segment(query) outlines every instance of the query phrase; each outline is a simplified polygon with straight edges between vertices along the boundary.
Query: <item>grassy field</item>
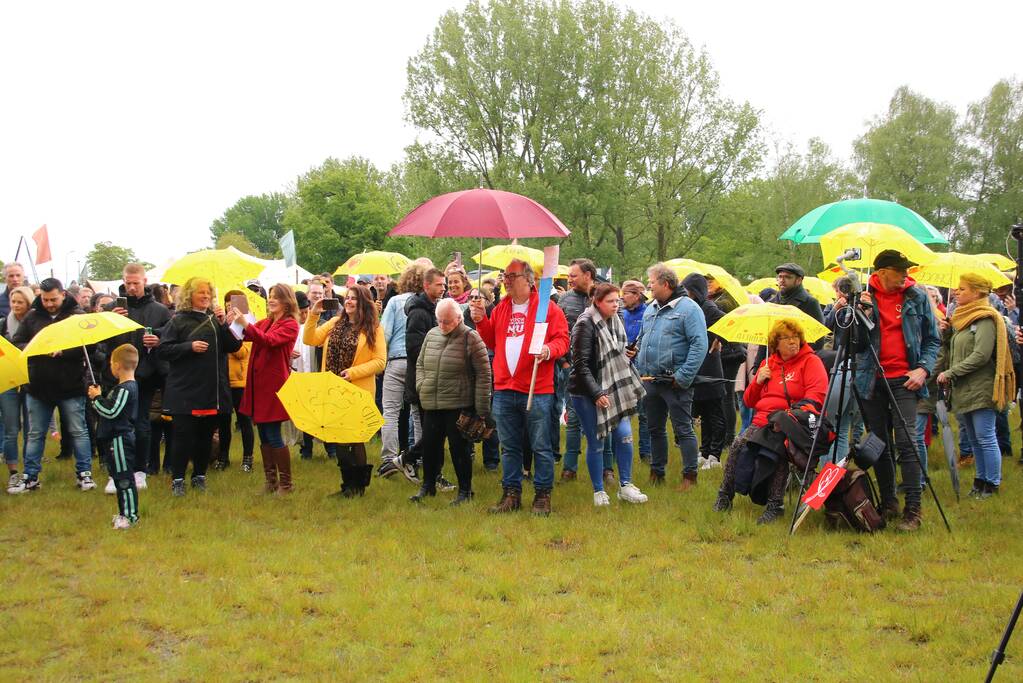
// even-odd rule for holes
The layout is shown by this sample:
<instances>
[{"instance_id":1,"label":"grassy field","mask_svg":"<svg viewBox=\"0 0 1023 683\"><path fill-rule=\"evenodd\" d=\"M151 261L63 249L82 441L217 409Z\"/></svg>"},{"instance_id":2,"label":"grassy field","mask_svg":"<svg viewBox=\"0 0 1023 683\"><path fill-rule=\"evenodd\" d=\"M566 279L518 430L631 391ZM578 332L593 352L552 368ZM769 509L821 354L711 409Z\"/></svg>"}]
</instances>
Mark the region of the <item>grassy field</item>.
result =
<instances>
[{"instance_id":1,"label":"grassy field","mask_svg":"<svg viewBox=\"0 0 1023 683\"><path fill-rule=\"evenodd\" d=\"M784 524L756 527L757 510L741 497L730 515L710 511L722 470L703 475L695 492L678 494L678 453L673 451L669 487L647 488L645 467L638 467L637 481L652 499L644 506L614 505L595 511L586 479L555 487L553 517L490 516L485 509L499 497L499 478L477 469L474 504L450 510L448 493L419 508L405 500L414 490L404 479L375 480L362 500L327 498L338 486L338 469L319 452L313 461L295 461L296 494L284 499L260 494L262 473L244 474L238 466L210 476L209 493L172 499L167 476L155 477L141 497L142 521L126 533L108 529L117 504L111 496L74 490L72 463L47 459L40 493L1 497L4 595L0 602L0 679L205 680L705 680L710 681L981 680L1021 588L1021 467L1006 460L1002 494L994 500L954 502L945 470L933 475L955 533L948 535L928 497L924 528L911 536L890 530L871 537L827 531L815 516L791 539ZM1023 679L1022 632L1013 641L998 680ZM973 471L963 471L967 489Z\"/></svg>"}]
</instances>

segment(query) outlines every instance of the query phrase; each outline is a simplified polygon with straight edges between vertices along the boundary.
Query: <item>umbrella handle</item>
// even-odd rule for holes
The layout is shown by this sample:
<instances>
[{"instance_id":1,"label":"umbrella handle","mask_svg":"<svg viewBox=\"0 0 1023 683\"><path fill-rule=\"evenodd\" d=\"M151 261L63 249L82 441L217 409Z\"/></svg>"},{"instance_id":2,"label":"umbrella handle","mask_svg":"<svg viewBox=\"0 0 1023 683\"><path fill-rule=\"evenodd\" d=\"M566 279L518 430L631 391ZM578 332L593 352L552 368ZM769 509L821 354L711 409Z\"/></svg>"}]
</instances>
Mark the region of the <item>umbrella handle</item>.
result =
<instances>
[{"instance_id":1,"label":"umbrella handle","mask_svg":"<svg viewBox=\"0 0 1023 683\"><path fill-rule=\"evenodd\" d=\"M82 348L88 368L91 380L91 384L95 385L96 383L95 377L89 356L85 345L83 344Z\"/></svg>"}]
</instances>

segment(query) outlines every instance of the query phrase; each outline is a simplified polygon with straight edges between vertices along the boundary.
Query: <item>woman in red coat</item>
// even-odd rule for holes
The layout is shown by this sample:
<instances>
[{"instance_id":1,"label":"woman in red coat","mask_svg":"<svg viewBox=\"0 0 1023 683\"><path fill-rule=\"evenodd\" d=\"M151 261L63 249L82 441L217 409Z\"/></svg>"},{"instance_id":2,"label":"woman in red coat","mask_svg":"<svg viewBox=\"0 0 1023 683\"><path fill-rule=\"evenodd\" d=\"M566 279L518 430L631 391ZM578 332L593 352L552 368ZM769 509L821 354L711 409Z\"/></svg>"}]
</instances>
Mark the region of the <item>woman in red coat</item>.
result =
<instances>
[{"instance_id":1,"label":"woman in red coat","mask_svg":"<svg viewBox=\"0 0 1023 683\"><path fill-rule=\"evenodd\" d=\"M250 324L237 308L233 308L227 319L243 327L245 341L252 342L245 387L240 406L240 412L249 416L257 426L266 482L266 492L289 493L292 489L290 450L283 442L280 425L290 417L277 397L277 393L290 374L291 355L299 332L297 300L290 286L279 283L271 288L267 304L268 318Z\"/></svg>"},{"instance_id":2,"label":"woman in red coat","mask_svg":"<svg viewBox=\"0 0 1023 683\"><path fill-rule=\"evenodd\" d=\"M820 414L827 391L828 377L823 363L806 342L802 328L795 321L781 320L773 325L768 336L768 357L764 360L744 394L744 403L756 411L751 424L732 444L714 509L721 512L731 509L732 501L737 489L737 479L745 483L738 489L755 497L746 485L750 476L759 476L760 472L754 468L758 457L776 462L774 471L763 470L765 475L771 475L767 485L765 512L757 520L758 524L770 523L782 516L784 490L789 472L787 454L769 452L765 447L750 440L754 433L768 425L770 413L787 408L804 400L806 409Z\"/></svg>"}]
</instances>

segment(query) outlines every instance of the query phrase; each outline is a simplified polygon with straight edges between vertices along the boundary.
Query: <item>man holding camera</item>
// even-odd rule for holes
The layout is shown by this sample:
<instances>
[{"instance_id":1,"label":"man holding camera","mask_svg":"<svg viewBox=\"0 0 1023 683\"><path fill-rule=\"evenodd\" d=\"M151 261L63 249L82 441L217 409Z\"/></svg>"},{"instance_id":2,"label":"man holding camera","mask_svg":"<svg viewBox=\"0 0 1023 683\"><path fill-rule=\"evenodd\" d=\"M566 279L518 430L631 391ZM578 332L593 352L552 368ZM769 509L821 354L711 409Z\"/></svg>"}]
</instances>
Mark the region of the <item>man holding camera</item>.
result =
<instances>
[{"instance_id":1,"label":"man holding camera","mask_svg":"<svg viewBox=\"0 0 1023 683\"><path fill-rule=\"evenodd\" d=\"M908 276L908 269L916 264L896 250L884 250L876 256L868 290L861 293L859 303L865 315L873 324L872 329L861 332L857 344L858 353L856 387L862 399L864 421L871 432L885 438L889 445L875 467L881 498L881 511L887 520L899 518L899 506L895 477L895 461L891 446L893 429L906 499L898 529L911 532L921 527L921 469L912 429L909 422L915 416L917 400L927 396L926 382L934 367L940 346L939 331L926 292ZM846 305L845 299L839 299L836 309Z\"/></svg>"}]
</instances>

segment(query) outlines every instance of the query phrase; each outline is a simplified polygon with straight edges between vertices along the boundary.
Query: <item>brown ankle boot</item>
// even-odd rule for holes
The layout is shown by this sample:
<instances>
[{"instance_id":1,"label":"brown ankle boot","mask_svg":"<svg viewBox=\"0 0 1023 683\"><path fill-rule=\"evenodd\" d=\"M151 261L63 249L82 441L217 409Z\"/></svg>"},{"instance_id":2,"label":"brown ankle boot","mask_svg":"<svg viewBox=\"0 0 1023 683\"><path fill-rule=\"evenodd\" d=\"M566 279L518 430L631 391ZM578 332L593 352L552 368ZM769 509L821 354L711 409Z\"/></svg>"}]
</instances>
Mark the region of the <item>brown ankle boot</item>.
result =
<instances>
[{"instance_id":1,"label":"brown ankle boot","mask_svg":"<svg viewBox=\"0 0 1023 683\"><path fill-rule=\"evenodd\" d=\"M507 513L521 509L521 490L509 488L504 488L502 497L498 503L488 510L492 513Z\"/></svg>"},{"instance_id":2,"label":"brown ankle boot","mask_svg":"<svg viewBox=\"0 0 1023 683\"><path fill-rule=\"evenodd\" d=\"M680 492L686 492L695 487L697 483L697 472L692 472L690 473L684 473L682 482L677 489Z\"/></svg>"},{"instance_id":3,"label":"brown ankle boot","mask_svg":"<svg viewBox=\"0 0 1023 683\"><path fill-rule=\"evenodd\" d=\"M551 496L551 490L537 490L532 504L531 511L534 515L548 516L552 513Z\"/></svg>"},{"instance_id":4,"label":"brown ankle boot","mask_svg":"<svg viewBox=\"0 0 1023 683\"><path fill-rule=\"evenodd\" d=\"M265 493L276 493L278 486L276 456L276 449L268 445L260 444L260 448L265 478Z\"/></svg>"},{"instance_id":5,"label":"brown ankle boot","mask_svg":"<svg viewBox=\"0 0 1023 683\"><path fill-rule=\"evenodd\" d=\"M900 531L916 531L921 527L922 521L922 513L920 505L907 505L903 511L901 522L898 523L897 528Z\"/></svg>"},{"instance_id":6,"label":"brown ankle boot","mask_svg":"<svg viewBox=\"0 0 1023 683\"><path fill-rule=\"evenodd\" d=\"M275 448L275 457L278 473L279 471L279 485L277 491L280 494L287 494L292 492L293 488L291 472L291 455L290 448L286 447Z\"/></svg>"}]
</instances>

